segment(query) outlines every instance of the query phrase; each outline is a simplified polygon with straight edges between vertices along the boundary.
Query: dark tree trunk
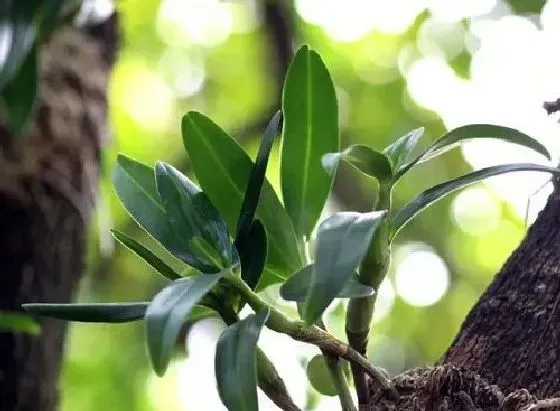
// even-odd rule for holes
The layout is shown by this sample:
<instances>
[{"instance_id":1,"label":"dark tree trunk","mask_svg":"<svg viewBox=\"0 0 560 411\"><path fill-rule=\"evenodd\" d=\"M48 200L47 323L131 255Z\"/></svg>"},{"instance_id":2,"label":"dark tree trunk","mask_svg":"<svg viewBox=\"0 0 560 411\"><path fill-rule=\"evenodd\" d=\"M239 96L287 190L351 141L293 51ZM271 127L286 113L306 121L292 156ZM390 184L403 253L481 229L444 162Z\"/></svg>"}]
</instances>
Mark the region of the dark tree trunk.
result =
<instances>
[{"instance_id":1,"label":"dark tree trunk","mask_svg":"<svg viewBox=\"0 0 560 411\"><path fill-rule=\"evenodd\" d=\"M88 222L95 203L101 147L107 137L107 120L106 89L108 74L116 46L116 20L113 16L109 21L86 29L63 28L45 43L42 49L39 88L39 99L35 120L27 135L19 137L12 136L0 124L0 310L21 311L21 304L27 302L66 302L70 300L83 271L83 259ZM41 334L36 336L19 333L0 333L0 411L55 411L58 398L58 382L66 325L59 321L43 320Z\"/></svg>"},{"instance_id":2,"label":"dark tree trunk","mask_svg":"<svg viewBox=\"0 0 560 411\"><path fill-rule=\"evenodd\" d=\"M505 394L520 388L526 388L533 394L541 398L560 395L560 188L557 181L554 191L520 246L508 260L467 317L457 337L443 358L443 362L476 370L482 377L498 385Z\"/></svg>"},{"instance_id":3,"label":"dark tree trunk","mask_svg":"<svg viewBox=\"0 0 560 411\"><path fill-rule=\"evenodd\" d=\"M402 397L396 402L374 388L370 405L367 409L373 411L396 410L487 410L524 411L539 400L560 396L560 181L554 180L555 188L544 208L518 248L510 257L466 318L459 333L439 363L434 367L420 367L406 372L392 379Z\"/></svg>"}]
</instances>

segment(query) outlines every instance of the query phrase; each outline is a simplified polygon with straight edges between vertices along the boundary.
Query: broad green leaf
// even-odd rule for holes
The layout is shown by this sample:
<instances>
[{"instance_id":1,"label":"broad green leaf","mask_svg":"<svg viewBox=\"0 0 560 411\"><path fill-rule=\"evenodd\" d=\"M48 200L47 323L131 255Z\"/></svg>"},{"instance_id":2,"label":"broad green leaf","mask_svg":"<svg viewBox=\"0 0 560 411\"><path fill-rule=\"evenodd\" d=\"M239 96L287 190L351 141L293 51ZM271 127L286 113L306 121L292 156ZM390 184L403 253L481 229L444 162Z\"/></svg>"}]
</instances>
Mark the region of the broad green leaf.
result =
<instances>
[{"instance_id":1,"label":"broad green leaf","mask_svg":"<svg viewBox=\"0 0 560 411\"><path fill-rule=\"evenodd\" d=\"M259 281L263 272L265 265L267 253L267 239L266 232L262 223L258 220L253 220L248 235L246 242L246 246L240 257L242 273L242 279L254 290L257 286L258 283L261 288L265 288L267 284L259 284Z\"/></svg>"},{"instance_id":2,"label":"broad green leaf","mask_svg":"<svg viewBox=\"0 0 560 411\"><path fill-rule=\"evenodd\" d=\"M510 172L523 171L532 171L547 172L556 175L560 174L560 169L536 164L524 163L508 164L489 167L485 168L434 186L420 194L397 212L390 220L390 229L393 236L409 221L421 211L448 194L454 191L476 182L483 180L489 177Z\"/></svg>"},{"instance_id":3,"label":"broad green leaf","mask_svg":"<svg viewBox=\"0 0 560 411\"><path fill-rule=\"evenodd\" d=\"M236 141L208 118L197 112L189 112L183 118L182 123L183 141L198 181L226 223L231 232L235 232L245 191L248 184L253 164L250 158ZM270 183L265 179L262 187L256 215L266 229L268 241L268 252L266 268L262 281L267 284L271 284L281 282L303 265L303 258L299 251L297 238L290 220Z\"/></svg>"},{"instance_id":4,"label":"broad green leaf","mask_svg":"<svg viewBox=\"0 0 560 411\"><path fill-rule=\"evenodd\" d=\"M35 40L35 31L33 19L33 15L38 3L37 0L6 0L0 3L0 38L2 42L2 52L0 55L0 92L12 80L31 49Z\"/></svg>"},{"instance_id":5,"label":"broad green leaf","mask_svg":"<svg viewBox=\"0 0 560 411\"><path fill-rule=\"evenodd\" d=\"M391 161L386 154L381 153L365 145L353 145L339 153L329 153L323 156L321 161L324 169L330 174L334 174L340 160L345 161L361 172L367 175L375 178L380 182L390 182L392 178L393 172Z\"/></svg>"},{"instance_id":6,"label":"broad green leaf","mask_svg":"<svg viewBox=\"0 0 560 411\"><path fill-rule=\"evenodd\" d=\"M54 304L48 303L37 303L23 304L22 307L27 311L33 314L70 321L83 322L120 323L134 321L143 318L148 306L148 302L137 302L133 303L93 303L89 304L75 303Z\"/></svg>"},{"instance_id":7,"label":"broad green leaf","mask_svg":"<svg viewBox=\"0 0 560 411\"><path fill-rule=\"evenodd\" d=\"M231 411L258 411L256 355L257 343L260 332L268 317L268 310L249 315L249 316L227 328L218 339L215 358L215 371L219 395L223 404Z\"/></svg>"},{"instance_id":8,"label":"broad green leaf","mask_svg":"<svg viewBox=\"0 0 560 411\"><path fill-rule=\"evenodd\" d=\"M180 241L173 231L157 190L154 169L148 166L124 155L119 155L113 176L113 181L116 192L120 200L133 219L168 250L181 250Z\"/></svg>"},{"instance_id":9,"label":"broad green leaf","mask_svg":"<svg viewBox=\"0 0 560 411\"><path fill-rule=\"evenodd\" d=\"M533 150L550 160L550 155L547 149L541 143L529 136L515 129L501 126L485 124L473 124L456 128L441 137L433 143L421 154L417 158L401 167L396 174L395 180L402 176L412 167L416 164L429 160L461 144L475 139L486 138L492 138L519 145Z\"/></svg>"},{"instance_id":10,"label":"broad green leaf","mask_svg":"<svg viewBox=\"0 0 560 411\"><path fill-rule=\"evenodd\" d=\"M14 333L19 332L35 335L39 334L41 329L40 325L36 322L29 315L18 312L6 311L0 310L0 333L5 332L10 332Z\"/></svg>"},{"instance_id":11,"label":"broad green leaf","mask_svg":"<svg viewBox=\"0 0 560 411\"><path fill-rule=\"evenodd\" d=\"M141 258L157 272L163 276L171 280L175 280L182 277L161 259L143 245L133 238L113 228L111 231L114 237L124 246L132 251Z\"/></svg>"},{"instance_id":12,"label":"broad green leaf","mask_svg":"<svg viewBox=\"0 0 560 411\"><path fill-rule=\"evenodd\" d=\"M299 49L289 67L286 76L283 93L283 103L284 121L280 171L281 177L281 185L284 203L298 235L309 237L319 218L332 185L333 176L326 174L321 168L321 157L325 154L339 151L340 142L338 124L338 108L334 85L328 71L320 57L315 51L304 46Z\"/></svg>"},{"instance_id":13,"label":"broad green leaf","mask_svg":"<svg viewBox=\"0 0 560 411\"><path fill-rule=\"evenodd\" d=\"M314 264L309 264L290 277L280 288L280 294L282 298L288 301L295 301L297 302L304 301L308 294L312 277L314 274ZM357 273L354 271L347 280L343 287L336 296L338 298L347 298L364 297L372 295L375 292L373 288L359 282Z\"/></svg>"},{"instance_id":14,"label":"broad green leaf","mask_svg":"<svg viewBox=\"0 0 560 411\"><path fill-rule=\"evenodd\" d=\"M309 324L313 324L317 320L332 301L342 290L358 265L365 255L372 237L377 227L386 214L386 210L366 213L350 212L338 212L325 220L318 226L314 268L308 293L303 306L302 318Z\"/></svg>"},{"instance_id":15,"label":"broad green leaf","mask_svg":"<svg viewBox=\"0 0 560 411\"><path fill-rule=\"evenodd\" d=\"M277 132L282 112L278 111L272 118L267 127L260 145L255 164L252 169L242 205L238 222L236 239L235 240L235 245L239 253L243 254L257 207L261 191L261 188L265 180L265 175L267 167L269 155Z\"/></svg>"},{"instance_id":16,"label":"broad green leaf","mask_svg":"<svg viewBox=\"0 0 560 411\"><path fill-rule=\"evenodd\" d=\"M31 118L36 101L38 76L37 67L38 52L37 47L33 47L27 55L19 68L11 79L5 86L0 94L3 101L6 115L5 121L8 128L14 135L18 136L24 133L27 126Z\"/></svg>"},{"instance_id":17,"label":"broad green leaf","mask_svg":"<svg viewBox=\"0 0 560 411\"><path fill-rule=\"evenodd\" d=\"M156 186L170 222L172 229L181 242L181 250L173 250L176 254L181 255L181 259L202 272L217 272L239 262L239 257L230 239L228 230L218 212L204 193L185 176L169 164L158 162L156 166Z\"/></svg>"},{"instance_id":18,"label":"broad green leaf","mask_svg":"<svg viewBox=\"0 0 560 411\"><path fill-rule=\"evenodd\" d=\"M145 316L148 348L153 367L158 376L164 375L171 357L176 340L181 327L193 308L218 281L224 275L230 271L228 269L216 274L202 274L176 280L158 293L149 305Z\"/></svg>"},{"instance_id":19,"label":"broad green leaf","mask_svg":"<svg viewBox=\"0 0 560 411\"><path fill-rule=\"evenodd\" d=\"M424 133L424 128L422 127L411 131L398 139L384 149L383 153L390 158L395 172L398 172L401 167L406 163L408 157L412 152L420 139Z\"/></svg>"}]
</instances>

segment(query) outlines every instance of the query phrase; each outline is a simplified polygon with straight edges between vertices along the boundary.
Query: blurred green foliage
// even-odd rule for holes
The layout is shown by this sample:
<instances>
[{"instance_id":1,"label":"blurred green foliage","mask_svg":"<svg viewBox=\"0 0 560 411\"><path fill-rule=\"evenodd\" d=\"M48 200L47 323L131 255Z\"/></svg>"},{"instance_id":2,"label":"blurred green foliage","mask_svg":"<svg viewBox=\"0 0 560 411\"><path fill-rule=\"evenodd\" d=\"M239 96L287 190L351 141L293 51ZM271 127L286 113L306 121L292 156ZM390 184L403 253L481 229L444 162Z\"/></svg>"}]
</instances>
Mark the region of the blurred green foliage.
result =
<instances>
[{"instance_id":1,"label":"blurred green foliage","mask_svg":"<svg viewBox=\"0 0 560 411\"><path fill-rule=\"evenodd\" d=\"M110 178L117 154L122 152L150 165L161 159L188 171L188 162L181 143L180 119L187 110L202 111L244 143L253 157L271 112L280 107L277 72L277 45L263 11L270 1L225 2L226 9L187 0L172 19L173 6L181 2L168 0L124 0L117 3L124 42L111 79L109 95L113 142L105 151L104 178L101 187L102 200L97 211L97 224L91 229L87 276L81 286L79 301L120 301L149 299L164 283L150 273L150 268L112 239L109 228L114 226L157 250L159 246L134 225L116 198ZM413 306L397 294L386 316L376 321L370 343L370 359L393 374L408 368L437 360L452 340L466 314L497 271L524 235L525 225L510 205L485 188L498 210L498 221L481 235L470 234L453 221L451 205L458 193L443 200L424 212L401 232L392 250L396 253L389 274L394 295L401 245L420 243L443 260L449 272L449 286L439 301L427 306ZM321 27L305 21L287 1L284 16L291 27L288 41L296 44L307 43L321 55L333 76L341 107L342 147L359 143L372 145L380 149L410 130L422 126L427 129L419 151L446 130L438 114L420 107L408 93L406 83L396 63L403 50L413 44L428 13L420 12L408 29L399 34L388 34L375 29L353 42L336 41ZM63 411L96 411L102 405L114 410L183 410L171 392L189 387L175 387L172 370L154 395L141 322L112 326L71 323L61 385ZM416 172L405 176L395 189L395 204L398 208L421 190L471 170L458 150L419 167ZM375 184L363 179L353 168L341 165L334 188L333 207L366 211L375 196ZM344 338L344 318L340 303L333 306L326 326L340 338ZM463 51L448 62L459 77L468 78L470 59L469 51ZM270 158L268 177L279 193L278 148L276 144ZM207 12L207 28L195 22L194 18L202 19ZM278 298L274 290L268 290L266 298ZM186 356L184 348L178 347L177 358ZM188 6L195 17L187 19ZM425 275L419 266L417 277ZM308 404L316 403L311 394Z\"/></svg>"}]
</instances>

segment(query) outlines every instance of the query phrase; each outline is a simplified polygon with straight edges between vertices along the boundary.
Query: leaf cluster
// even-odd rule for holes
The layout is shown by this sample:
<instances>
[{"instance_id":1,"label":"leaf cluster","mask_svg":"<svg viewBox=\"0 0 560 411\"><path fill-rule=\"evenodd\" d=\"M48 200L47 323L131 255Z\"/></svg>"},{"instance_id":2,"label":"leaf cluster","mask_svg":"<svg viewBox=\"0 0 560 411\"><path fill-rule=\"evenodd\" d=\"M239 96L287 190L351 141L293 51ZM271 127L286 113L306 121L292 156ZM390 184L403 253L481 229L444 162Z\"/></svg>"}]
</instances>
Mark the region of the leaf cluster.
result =
<instances>
[{"instance_id":1,"label":"leaf cluster","mask_svg":"<svg viewBox=\"0 0 560 411\"><path fill-rule=\"evenodd\" d=\"M257 370L260 366L256 352L259 333L265 325L273 329L287 329L293 324L298 329L317 330L322 327L322 315L335 298L361 298L374 295L375 288L361 281L358 270L380 230L388 232L386 248L404 225L425 208L453 191L493 175L528 170L558 174L558 169L536 164L510 164L485 168L437 185L421 193L399 210L391 210L390 193L401 177L419 164L428 161L469 140L483 138L495 138L529 148L549 158L548 150L534 139L514 129L494 125L476 124L454 129L435 141L413 158L424 129L413 130L380 151L362 144L340 149L337 101L333 82L326 67L316 52L303 45L292 60L285 80L282 110L275 114L264 132L258 154L254 162L235 140L209 118L198 112L187 112L181 123L183 142L198 184L169 164L158 162L152 167L123 155L118 156L113 179L118 197L133 219L175 258L192 269L187 276L175 270L140 242L114 229L115 238L171 282L147 302L94 304L26 304L23 308L32 313L73 321L102 322L122 322L143 319L146 324L146 341L153 368L159 376L164 374L172 356L174 344L184 322L216 314L229 325L219 338L215 359L217 386L223 403L231 410L257 410ZM337 212L320 221L338 165L342 160L379 183L379 190L390 199L369 212ZM285 322L283 328L276 325L282 321L274 307L261 307L257 293L273 284L280 284L281 295L285 300L297 302L302 323ZM282 121L281 171L281 198L266 178L268 158ZM326 364L320 357L310 362L308 372L312 384L326 395L341 394L323 374ZM237 317L245 302L256 311L242 320Z\"/></svg>"}]
</instances>

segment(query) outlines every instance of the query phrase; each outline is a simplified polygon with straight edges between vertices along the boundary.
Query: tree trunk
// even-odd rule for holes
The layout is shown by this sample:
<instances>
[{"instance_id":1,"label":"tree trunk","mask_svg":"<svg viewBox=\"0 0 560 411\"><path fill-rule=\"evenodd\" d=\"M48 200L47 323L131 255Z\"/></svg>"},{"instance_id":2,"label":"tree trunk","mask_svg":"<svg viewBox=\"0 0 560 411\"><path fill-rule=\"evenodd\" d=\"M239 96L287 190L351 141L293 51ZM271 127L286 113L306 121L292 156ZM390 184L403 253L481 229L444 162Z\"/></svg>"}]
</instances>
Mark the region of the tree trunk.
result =
<instances>
[{"instance_id":1,"label":"tree trunk","mask_svg":"<svg viewBox=\"0 0 560 411\"><path fill-rule=\"evenodd\" d=\"M482 377L496 384L506 393L524 387L539 398L560 396L560 187L560 183L556 180L554 190L544 208L519 247L508 260L467 317L457 337L443 358L443 362L476 370Z\"/></svg>"},{"instance_id":2,"label":"tree trunk","mask_svg":"<svg viewBox=\"0 0 560 411\"><path fill-rule=\"evenodd\" d=\"M420 367L406 372L392 379L402 398L396 402L372 386L372 401L367 409L372 411L391 410L489 410L520 411L542 399L560 397L560 187L560 181L554 180L554 190L544 208L518 248L510 257L466 318L457 337L436 367Z\"/></svg>"},{"instance_id":3,"label":"tree trunk","mask_svg":"<svg viewBox=\"0 0 560 411\"><path fill-rule=\"evenodd\" d=\"M106 89L108 73L116 47L116 19L114 15L106 22L80 30L69 27L57 31L42 47L39 81L39 99L34 122L27 133L20 137L13 136L0 124L0 310L21 311L21 304L27 302L69 302L82 273L88 222L95 203L101 148L107 136L107 118ZM41 320L41 334L36 336L19 333L0 333L0 411L55 411L57 404L59 374L66 326L63 321Z\"/></svg>"}]
</instances>

